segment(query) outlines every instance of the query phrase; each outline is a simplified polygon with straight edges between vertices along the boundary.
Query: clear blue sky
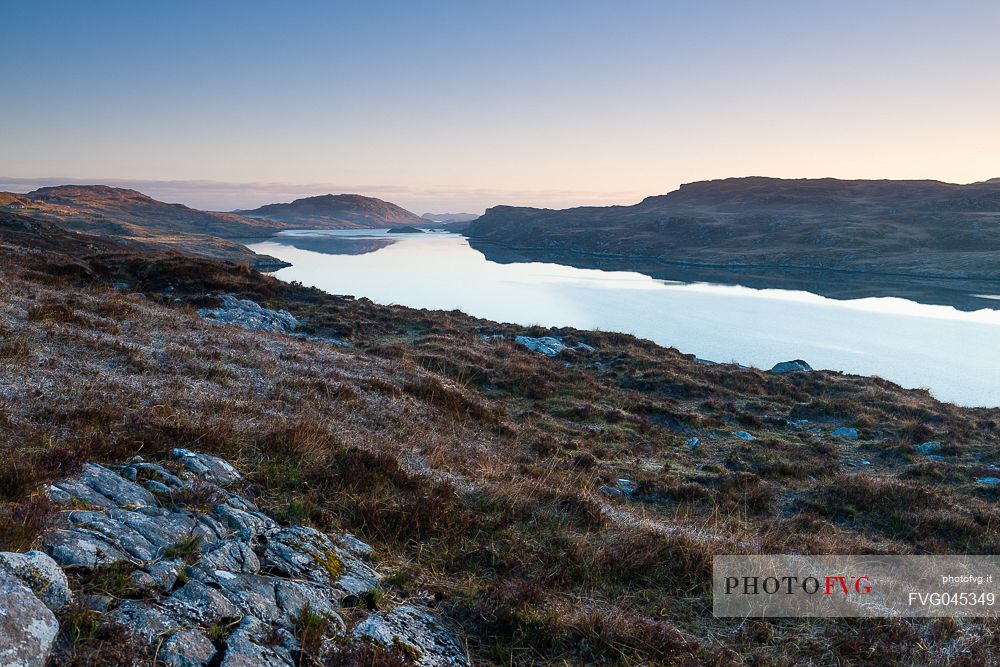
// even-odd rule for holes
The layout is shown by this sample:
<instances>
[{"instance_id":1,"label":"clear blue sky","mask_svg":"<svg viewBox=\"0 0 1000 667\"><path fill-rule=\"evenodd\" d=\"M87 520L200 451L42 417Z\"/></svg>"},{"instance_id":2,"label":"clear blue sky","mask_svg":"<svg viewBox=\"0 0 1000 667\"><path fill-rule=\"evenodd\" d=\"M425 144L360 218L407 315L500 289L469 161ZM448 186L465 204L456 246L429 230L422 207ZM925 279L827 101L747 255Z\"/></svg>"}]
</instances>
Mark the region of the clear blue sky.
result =
<instances>
[{"instance_id":1,"label":"clear blue sky","mask_svg":"<svg viewBox=\"0 0 1000 667\"><path fill-rule=\"evenodd\" d=\"M213 208L230 208L332 190L363 192L423 210L479 210L496 203L566 206L585 203L628 203L693 180L744 175L927 178L966 182L1000 176L1000 1L681 2L146 2L6 2L0 52L0 187L22 190L43 179L137 183L152 194Z\"/></svg>"}]
</instances>

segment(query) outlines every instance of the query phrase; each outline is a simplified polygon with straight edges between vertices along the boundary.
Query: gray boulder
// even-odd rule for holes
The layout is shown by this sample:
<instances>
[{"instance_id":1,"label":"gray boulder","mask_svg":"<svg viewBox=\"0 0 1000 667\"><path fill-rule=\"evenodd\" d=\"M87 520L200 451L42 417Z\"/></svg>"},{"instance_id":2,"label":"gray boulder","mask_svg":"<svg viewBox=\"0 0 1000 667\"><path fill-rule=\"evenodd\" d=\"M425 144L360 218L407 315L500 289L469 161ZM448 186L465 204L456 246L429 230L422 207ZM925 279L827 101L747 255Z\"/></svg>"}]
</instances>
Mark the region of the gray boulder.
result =
<instances>
[{"instance_id":1,"label":"gray boulder","mask_svg":"<svg viewBox=\"0 0 1000 667\"><path fill-rule=\"evenodd\" d=\"M546 356L552 357L556 356L564 350L568 349L576 352L587 353L591 353L595 351L594 347L583 343L579 343L575 346L568 346L561 338L549 336L536 338L522 335L514 337L517 343L526 347L532 351L538 352Z\"/></svg>"},{"instance_id":2,"label":"gray boulder","mask_svg":"<svg viewBox=\"0 0 1000 667\"><path fill-rule=\"evenodd\" d=\"M832 435L849 440L857 440L859 436L859 432L856 428L850 427L840 427L832 430Z\"/></svg>"},{"instance_id":3,"label":"gray boulder","mask_svg":"<svg viewBox=\"0 0 1000 667\"><path fill-rule=\"evenodd\" d=\"M357 625L352 633L354 637L368 639L388 649L400 646L412 657L414 664L426 667L465 665L471 664L465 652L451 633L429 612L414 606L400 606L390 611L374 613Z\"/></svg>"},{"instance_id":4,"label":"gray boulder","mask_svg":"<svg viewBox=\"0 0 1000 667\"><path fill-rule=\"evenodd\" d=\"M52 611L35 596L30 589L18 580L5 574L0 574L0 665L7 667L44 667L58 632L58 623Z\"/></svg>"},{"instance_id":5,"label":"gray boulder","mask_svg":"<svg viewBox=\"0 0 1000 667\"><path fill-rule=\"evenodd\" d=\"M546 356L555 356L567 348L560 338L553 337L541 337L537 338L525 336L516 336L515 341L533 351L538 352Z\"/></svg>"},{"instance_id":6,"label":"gray boulder","mask_svg":"<svg viewBox=\"0 0 1000 667\"><path fill-rule=\"evenodd\" d=\"M73 597L65 573L51 557L39 551L30 551L25 553L0 552L0 575L5 574L18 580L25 585L51 610L57 611L72 601Z\"/></svg>"},{"instance_id":7,"label":"gray boulder","mask_svg":"<svg viewBox=\"0 0 1000 667\"><path fill-rule=\"evenodd\" d=\"M770 372L774 374L784 374L796 372L806 372L814 370L807 362L799 359L789 361L781 362L776 364L771 368Z\"/></svg>"},{"instance_id":8,"label":"gray boulder","mask_svg":"<svg viewBox=\"0 0 1000 667\"><path fill-rule=\"evenodd\" d=\"M198 314L203 318L224 323L234 324L250 330L284 333L293 332L299 324L296 318L287 311L266 309L250 299L239 299L232 295L219 295L223 303L222 307L215 309L202 308L198 310Z\"/></svg>"}]
</instances>

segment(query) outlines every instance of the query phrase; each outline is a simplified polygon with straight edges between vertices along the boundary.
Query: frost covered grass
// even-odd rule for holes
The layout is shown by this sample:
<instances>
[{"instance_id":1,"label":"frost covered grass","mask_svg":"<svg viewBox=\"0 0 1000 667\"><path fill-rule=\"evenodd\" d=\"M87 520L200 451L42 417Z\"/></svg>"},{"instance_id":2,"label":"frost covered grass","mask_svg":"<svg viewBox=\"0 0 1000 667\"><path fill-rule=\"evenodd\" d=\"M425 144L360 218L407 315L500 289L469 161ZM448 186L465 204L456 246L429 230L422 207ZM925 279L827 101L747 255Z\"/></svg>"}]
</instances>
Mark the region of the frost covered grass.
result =
<instances>
[{"instance_id":1,"label":"frost covered grass","mask_svg":"<svg viewBox=\"0 0 1000 667\"><path fill-rule=\"evenodd\" d=\"M136 454L162 461L175 446L223 455L245 472L256 501L275 515L326 529L350 529L377 548L380 562L391 564L383 595L423 595L466 633L474 660L489 664L799 664L907 663L931 659L948 664L976 664L997 647L995 622L775 621L738 623L710 616L711 556L722 553L997 553L998 490L976 483L999 463L1000 411L960 409L883 381L822 372L779 376L728 366L708 366L678 352L619 334L517 328L450 313L419 311L326 295L207 260L132 255L65 256L5 246L0 258L0 548L28 548L49 514L38 492L43 483L70 473L84 461L121 462ZM195 312L228 291L295 314L311 334L347 340L350 347L205 322ZM563 336L567 343L586 342L596 351L544 358L511 342L518 334ZM921 455L914 445L941 440L940 460ZM857 441L831 435L839 425L859 429ZM113 290L114 281L129 281L131 290ZM733 436L736 431L752 432L752 442Z\"/></svg>"}]
</instances>

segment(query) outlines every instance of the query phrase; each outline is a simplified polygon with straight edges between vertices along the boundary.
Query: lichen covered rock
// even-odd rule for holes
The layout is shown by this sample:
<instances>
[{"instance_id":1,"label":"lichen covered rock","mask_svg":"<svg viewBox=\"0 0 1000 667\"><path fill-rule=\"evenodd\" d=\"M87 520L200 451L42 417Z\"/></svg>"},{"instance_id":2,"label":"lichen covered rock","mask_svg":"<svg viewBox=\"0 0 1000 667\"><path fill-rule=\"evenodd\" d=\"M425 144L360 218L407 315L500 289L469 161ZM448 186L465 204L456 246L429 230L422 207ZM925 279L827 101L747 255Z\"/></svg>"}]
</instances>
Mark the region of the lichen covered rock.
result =
<instances>
[{"instance_id":1,"label":"lichen covered rock","mask_svg":"<svg viewBox=\"0 0 1000 667\"><path fill-rule=\"evenodd\" d=\"M0 572L0 665L7 667L43 667L47 660L58 631L58 623L52 611L36 597L28 587L13 577Z\"/></svg>"},{"instance_id":2,"label":"lichen covered rock","mask_svg":"<svg viewBox=\"0 0 1000 667\"><path fill-rule=\"evenodd\" d=\"M464 651L451 633L447 630L427 611L414 606L400 606L390 611L374 613L355 627L352 635L357 638L368 639L387 649L399 649L416 664L425 667L432 667L470 664Z\"/></svg>"},{"instance_id":3,"label":"lichen covered rock","mask_svg":"<svg viewBox=\"0 0 1000 667\"><path fill-rule=\"evenodd\" d=\"M6 552L0 553L0 577L5 574L18 580L27 587L52 611L57 611L72 601L73 597L65 573L51 557L39 551L30 551L26 553L16 553Z\"/></svg>"}]
</instances>

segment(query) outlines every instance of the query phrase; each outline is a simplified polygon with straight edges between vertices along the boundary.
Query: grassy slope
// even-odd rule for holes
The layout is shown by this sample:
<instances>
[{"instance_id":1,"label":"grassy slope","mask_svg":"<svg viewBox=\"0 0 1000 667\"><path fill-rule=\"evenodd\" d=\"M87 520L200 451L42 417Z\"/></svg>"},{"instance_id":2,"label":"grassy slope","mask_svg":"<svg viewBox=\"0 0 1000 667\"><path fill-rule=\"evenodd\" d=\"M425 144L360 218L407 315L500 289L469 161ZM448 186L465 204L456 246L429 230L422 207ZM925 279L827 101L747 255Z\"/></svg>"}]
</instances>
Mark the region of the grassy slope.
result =
<instances>
[{"instance_id":1,"label":"grassy slope","mask_svg":"<svg viewBox=\"0 0 1000 667\"><path fill-rule=\"evenodd\" d=\"M621 334L559 331L597 347L596 353L548 359L482 334L520 334L520 329L450 313L381 306L278 282L230 264L58 241L70 253L32 250L0 229L0 349L0 548L26 548L45 521L33 497L40 485L87 460L120 461L136 453L155 460L177 445L227 455L250 473L263 505L289 519L351 529L377 546L391 573L385 593L426 591L429 600L465 631L474 658L481 663L739 664L979 662L998 648L994 621L757 621L744 624L712 618L709 595L712 554L748 552L998 553L998 493L973 482L997 461L1000 411L960 409L882 381L826 372L776 377L754 370L702 365L688 356ZM214 301L205 294L232 291L297 314L316 333L348 338L350 349L283 336L253 333L200 320L192 308ZM624 476L638 482L643 501L608 501L595 487ZM942 462L918 456L912 445L933 438L946 443ZM838 424L860 428L859 442L842 441L828 434ZM819 434L787 425L789 417L813 419ZM140 294L120 294L108 285L127 279ZM695 452L681 445L693 433L703 442ZM747 444L730 433L751 430L758 439Z\"/></svg>"},{"instance_id":2,"label":"grassy slope","mask_svg":"<svg viewBox=\"0 0 1000 667\"><path fill-rule=\"evenodd\" d=\"M44 187L24 195L0 192L0 207L13 198L26 204L26 208L9 212L58 225L68 230L111 237L148 249L177 250L191 254L263 265L275 260L256 254L237 242L225 239L263 237L285 227L281 223L249 219L234 214L201 211L181 205L161 202L136 191L105 186L73 186Z\"/></svg>"}]
</instances>

